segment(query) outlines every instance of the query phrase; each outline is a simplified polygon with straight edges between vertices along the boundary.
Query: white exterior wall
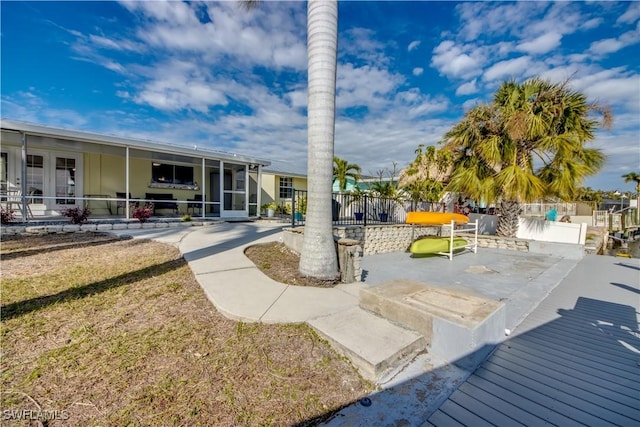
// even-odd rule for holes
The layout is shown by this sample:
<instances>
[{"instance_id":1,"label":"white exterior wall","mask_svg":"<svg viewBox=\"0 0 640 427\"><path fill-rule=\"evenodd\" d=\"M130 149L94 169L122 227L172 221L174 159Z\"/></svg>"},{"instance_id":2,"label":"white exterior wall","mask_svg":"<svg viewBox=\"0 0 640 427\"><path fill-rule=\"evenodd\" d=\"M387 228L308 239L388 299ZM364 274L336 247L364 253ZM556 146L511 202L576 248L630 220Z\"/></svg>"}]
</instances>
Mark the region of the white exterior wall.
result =
<instances>
[{"instance_id":1,"label":"white exterior wall","mask_svg":"<svg viewBox=\"0 0 640 427\"><path fill-rule=\"evenodd\" d=\"M516 237L520 239L526 239L539 241L563 243L580 244L584 245L586 240L587 228L587 224L582 223L578 224L557 222L526 218L520 218L519 223L518 232Z\"/></svg>"}]
</instances>

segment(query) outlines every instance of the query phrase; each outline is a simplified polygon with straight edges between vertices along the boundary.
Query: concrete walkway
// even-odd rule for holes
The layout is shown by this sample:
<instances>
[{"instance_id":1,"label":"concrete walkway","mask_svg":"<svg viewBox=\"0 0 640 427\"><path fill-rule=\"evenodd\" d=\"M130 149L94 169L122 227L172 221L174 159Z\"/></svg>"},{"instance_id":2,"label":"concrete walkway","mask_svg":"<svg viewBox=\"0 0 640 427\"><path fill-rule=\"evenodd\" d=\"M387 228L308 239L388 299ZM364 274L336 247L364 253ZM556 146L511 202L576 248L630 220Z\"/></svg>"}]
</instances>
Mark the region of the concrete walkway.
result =
<instances>
[{"instance_id":1,"label":"concrete walkway","mask_svg":"<svg viewBox=\"0 0 640 427\"><path fill-rule=\"evenodd\" d=\"M363 283L342 284L332 288L315 288L286 285L275 281L263 274L244 254L244 250L251 245L276 241L282 241L282 229L285 225L268 222L258 222L252 223L241 222L237 223L222 223L202 227L126 230L112 230L115 234L131 236L135 238L147 238L173 245L180 250L209 299L220 312L231 319L248 322L283 323L303 323L315 318L333 314L358 306L358 295Z\"/></svg>"}]
</instances>

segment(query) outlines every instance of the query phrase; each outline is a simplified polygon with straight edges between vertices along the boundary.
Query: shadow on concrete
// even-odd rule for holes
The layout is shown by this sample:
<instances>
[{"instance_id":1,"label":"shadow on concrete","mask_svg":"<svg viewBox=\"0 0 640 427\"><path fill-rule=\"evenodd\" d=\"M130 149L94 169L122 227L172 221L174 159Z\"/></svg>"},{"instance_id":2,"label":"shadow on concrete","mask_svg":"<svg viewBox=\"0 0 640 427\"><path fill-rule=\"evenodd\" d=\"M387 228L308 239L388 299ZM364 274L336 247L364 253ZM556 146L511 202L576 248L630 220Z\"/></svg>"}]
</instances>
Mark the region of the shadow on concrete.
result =
<instances>
[{"instance_id":1,"label":"shadow on concrete","mask_svg":"<svg viewBox=\"0 0 640 427\"><path fill-rule=\"evenodd\" d=\"M628 285L619 283L611 282L612 286L613 285L637 294L640 294L640 290Z\"/></svg>"},{"instance_id":2,"label":"shadow on concrete","mask_svg":"<svg viewBox=\"0 0 640 427\"><path fill-rule=\"evenodd\" d=\"M233 232L229 237L215 244L196 250L184 253L183 256L189 262L208 257L238 247L250 244L258 240L281 232L284 226L279 226L274 228L262 227L256 227L255 225L240 223L235 223L231 224L223 224L217 227L211 227L210 233ZM215 237L218 241L221 238Z\"/></svg>"},{"instance_id":3,"label":"shadow on concrete","mask_svg":"<svg viewBox=\"0 0 640 427\"><path fill-rule=\"evenodd\" d=\"M578 297L572 309L548 309L561 317L528 329L525 321L522 332L497 345L480 348L478 352L494 351L471 375L457 367L465 365L469 356L401 382L369 396L370 401L355 401L345 408L330 411L296 425L362 426L385 425L419 426L424 425L540 425L551 423L557 425L572 425L578 423L589 425L640 425L640 410L637 404L640 393L640 373L637 368L640 351L640 334L636 307L587 297ZM447 383L442 378L455 378Z\"/></svg>"},{"instance_id":4,"label":"shadow on concrete","mask_svg":"<svg viewBox=\"0 0 640 427\"><path fill-rule=\"evenodd\" d=\"M616 265L633 269L638 270L640 270L640 267L638 266L627 264L619 262L614 265Z\"/></svg>"}]
</instances>

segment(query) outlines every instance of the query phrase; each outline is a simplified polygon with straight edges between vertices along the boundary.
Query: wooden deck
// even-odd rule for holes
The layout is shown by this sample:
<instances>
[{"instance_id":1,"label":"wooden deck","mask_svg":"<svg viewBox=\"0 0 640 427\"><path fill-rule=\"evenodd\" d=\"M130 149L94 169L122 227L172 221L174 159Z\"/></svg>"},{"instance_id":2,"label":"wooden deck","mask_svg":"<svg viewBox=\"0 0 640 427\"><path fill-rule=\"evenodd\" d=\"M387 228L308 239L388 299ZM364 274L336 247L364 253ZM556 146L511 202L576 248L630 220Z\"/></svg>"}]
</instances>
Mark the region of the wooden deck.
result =
<instances>
[{"instance_id":1,"label":"wooden deck","mask_svg":"<svg viewBox=\"0 0 640 427\"><path fill-rule=\"evenodd\" d=\"M497 348L490 358L433 413L425 426L533 426L546 425L569 426L581 425L594 426L640 426L640 260L589 255L579 263L569 275L525 320L517 329L515 334Z\"/></svg>"}]
</instances>

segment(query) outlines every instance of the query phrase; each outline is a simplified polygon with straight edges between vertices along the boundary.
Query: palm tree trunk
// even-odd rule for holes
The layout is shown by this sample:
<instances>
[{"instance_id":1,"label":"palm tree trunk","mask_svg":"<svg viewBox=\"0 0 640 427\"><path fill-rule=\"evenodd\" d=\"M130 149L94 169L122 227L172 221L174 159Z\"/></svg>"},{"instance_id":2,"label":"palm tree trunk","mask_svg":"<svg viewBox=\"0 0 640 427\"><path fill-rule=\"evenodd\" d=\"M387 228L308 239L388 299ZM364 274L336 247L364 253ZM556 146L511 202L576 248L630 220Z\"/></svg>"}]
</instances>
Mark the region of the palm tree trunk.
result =
<instances>
[{"instance_id":1,"label":"palm tree trunk","mask_svg":"<svg viewBox=\"0 0 640 427\"><path fill-rule=\"evenodd\" d=\"M335 101L337 58L337 16L338 10L337 1L317 0L309 0L308 5L307 21L308 41L308 186L307 215L299 269L302 274L322 279L335 279L338 273L337 256L333 235L332 212L332 197L335 115Z\"/></svg>"},{"instance_id":2,"label":"palm tree trunk","mask_svg":"<svg viewBox=\"0 0 640 427\"><path fill-rule=\"evenodd\" d=\"M497 236L515 238L517 234L519 222L520 207L518 201L507 201L503 200L500 204L500 216L498 222L496 233Z\"/></svg>"}]
</instances>

